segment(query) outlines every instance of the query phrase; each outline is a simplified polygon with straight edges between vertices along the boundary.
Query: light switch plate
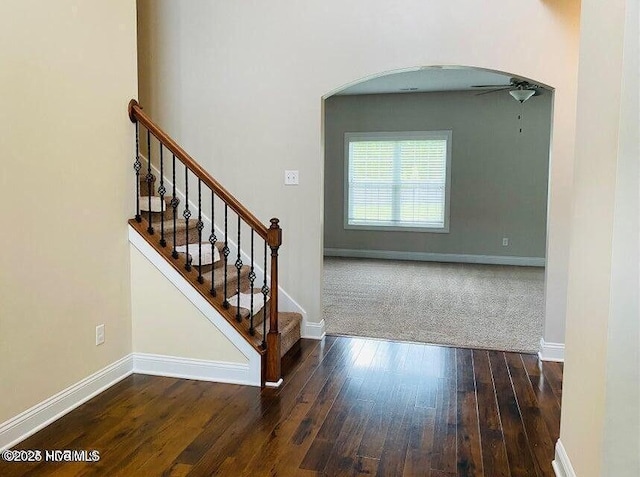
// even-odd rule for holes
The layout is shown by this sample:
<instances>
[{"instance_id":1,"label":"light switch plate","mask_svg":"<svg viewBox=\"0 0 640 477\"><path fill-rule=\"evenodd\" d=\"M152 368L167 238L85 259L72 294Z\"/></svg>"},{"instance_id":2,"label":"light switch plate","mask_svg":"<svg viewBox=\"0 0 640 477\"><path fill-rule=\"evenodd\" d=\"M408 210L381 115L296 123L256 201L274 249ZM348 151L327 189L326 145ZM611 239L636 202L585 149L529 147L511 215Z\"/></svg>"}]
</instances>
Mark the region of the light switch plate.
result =
<instances>
[{"instance_id":1,"label":"light switch plate","mask_svg":"<svg viewBox=\"0 0 640 477\"><path fill-rule=\"evenodd\" d=\"M299 171L295 170L285 170L285 179L284 181L285 185L298 185L299 183Z\"/></svg>"}]
</instances>

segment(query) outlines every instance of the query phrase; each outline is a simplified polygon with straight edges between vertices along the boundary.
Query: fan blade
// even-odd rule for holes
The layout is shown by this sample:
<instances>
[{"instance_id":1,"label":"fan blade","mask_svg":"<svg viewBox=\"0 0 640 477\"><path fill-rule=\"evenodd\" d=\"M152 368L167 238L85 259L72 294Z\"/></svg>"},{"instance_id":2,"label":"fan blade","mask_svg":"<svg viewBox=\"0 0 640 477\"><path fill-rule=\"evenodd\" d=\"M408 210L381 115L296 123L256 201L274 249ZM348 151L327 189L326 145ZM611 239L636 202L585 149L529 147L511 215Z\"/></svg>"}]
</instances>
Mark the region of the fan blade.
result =
<instances>
[{"instance_id":1,"label":"fan blade","mask_svg":"<svg viewBox=\"0 0 640 477\"><path fill-rule=\"evenodd\" d=\"M500 88L488 91L480 92L482 93L477 93L476 96L484 95L494 93L496 92L509 90L512 88L509 86L501 88Z\"/></svg>"},{"instance_id":2,"label":"fan blade","mask_svg":"<svg viewBox=\"0 0 640 477\"><path fill-rule=\"evenodd\" d=\"M499 84L494 85L473 85L470 87L475 88L494 88L509 87L513 86L511 84L507 85L503 84Z\"/></svg>"}]
</instances>

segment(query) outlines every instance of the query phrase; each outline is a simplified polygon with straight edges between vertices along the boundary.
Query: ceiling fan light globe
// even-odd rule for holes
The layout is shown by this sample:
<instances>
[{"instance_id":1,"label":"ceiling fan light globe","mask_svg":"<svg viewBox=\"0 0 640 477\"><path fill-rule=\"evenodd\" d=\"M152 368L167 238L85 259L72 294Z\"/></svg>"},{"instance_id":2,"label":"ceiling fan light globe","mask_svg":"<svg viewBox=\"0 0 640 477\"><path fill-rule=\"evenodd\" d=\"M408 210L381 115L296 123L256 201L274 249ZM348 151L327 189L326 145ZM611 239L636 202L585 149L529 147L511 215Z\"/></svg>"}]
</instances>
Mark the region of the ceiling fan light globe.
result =
<instances>
[{"instance_id":1,"label":"ceiling fan light globe","mask_svg":"<svg viewBox=\"0 0 640 477\"><path fill-rule=\"evenodd\" d=\"M521 103L523 103L533 96L535 94L535 90L525 89L518 89L514 90L510 90L509 93L512 97Z\"/></svg>"}]
</instances>

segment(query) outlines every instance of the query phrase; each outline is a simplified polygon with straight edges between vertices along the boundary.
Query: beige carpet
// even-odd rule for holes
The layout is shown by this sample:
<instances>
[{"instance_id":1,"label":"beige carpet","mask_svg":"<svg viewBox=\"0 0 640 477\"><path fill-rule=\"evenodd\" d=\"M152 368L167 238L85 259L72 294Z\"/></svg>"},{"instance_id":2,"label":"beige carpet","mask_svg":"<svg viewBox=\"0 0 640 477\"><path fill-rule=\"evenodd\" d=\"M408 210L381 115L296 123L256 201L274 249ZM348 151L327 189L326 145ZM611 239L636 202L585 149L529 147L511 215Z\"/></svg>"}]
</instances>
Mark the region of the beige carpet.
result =
<instances>
[{"instance_id":1,"label":"beige carpet","mask_svg":"<svg viewBox=\"0 0 640 477\"><path fill-rule=\"evenodd\" d=\"M324 258L323 312L328 333L392 339L467 347L526 352L536 352L543 331L544 301L543 296L544 268L488 265L335 258Z\"/></svg>"}]
</instances>

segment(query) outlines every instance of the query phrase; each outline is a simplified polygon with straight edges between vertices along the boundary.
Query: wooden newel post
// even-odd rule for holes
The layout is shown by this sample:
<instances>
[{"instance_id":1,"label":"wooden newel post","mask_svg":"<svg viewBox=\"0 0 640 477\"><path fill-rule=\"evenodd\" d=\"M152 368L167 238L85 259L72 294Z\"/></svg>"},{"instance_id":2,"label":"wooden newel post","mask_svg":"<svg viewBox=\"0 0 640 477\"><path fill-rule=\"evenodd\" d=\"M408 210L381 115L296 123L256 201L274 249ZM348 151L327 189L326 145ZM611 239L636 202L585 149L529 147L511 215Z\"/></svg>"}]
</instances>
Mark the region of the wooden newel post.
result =
<instances>
[{"instance_id":1,"label":"wooden newel post","mask_svg":"<svg viewBox=\"0 0 640 477\"><path fill-rule=\"evenodd\" d=\"M272 217L270 227L268 230L268 243L271 250L270 293L269 323L270 327L267 337L267 354L266 381L272 383L278 383L281 378L281 359L280 355L281 345L281 339L278 327L278 250L282 243L282 231L279 225L279 219Z\"/></svg>"}]
</instances>

